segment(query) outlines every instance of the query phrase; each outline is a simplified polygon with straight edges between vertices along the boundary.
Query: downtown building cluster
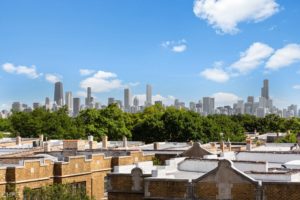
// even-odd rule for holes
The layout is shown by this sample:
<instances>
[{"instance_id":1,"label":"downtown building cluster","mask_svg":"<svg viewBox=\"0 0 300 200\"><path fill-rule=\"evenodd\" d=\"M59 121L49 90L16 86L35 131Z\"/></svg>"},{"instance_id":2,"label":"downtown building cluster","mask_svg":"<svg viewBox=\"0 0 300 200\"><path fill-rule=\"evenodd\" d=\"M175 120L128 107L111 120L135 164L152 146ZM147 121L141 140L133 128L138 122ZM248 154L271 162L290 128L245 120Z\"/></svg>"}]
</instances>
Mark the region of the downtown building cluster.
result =
<instances>
[{"instance_id":1,"label":"downtown building cluster","mask_svg":"<svg viewBox=\"0 0 300 200\"><path fill-rule=\"evenodd\" d=\"M124 88L124 101L116 99L113 97L108 97L106 105L95 101L95 99L92 95L92 88L87 86L86 96L83 104L80 97L73 97L72 91L68 91L64 93L63 84L62 82L56 82L54 85L54 97L52 103L49 97L46 97L44 105L38 102L34 102L31 107L21 102L13 102L11 107L11 111L22 112L30 112L38 108L43 107L48 110L54 111L58 110L64 106L67 107L70 116L77 116L81 110L92 108L95 109L102 109L106 107L111 104L117 104L119 108L126 112L135 113L141 111L146 107L153 105L152 100L152 86L147 84L146 89L146 100L143 105L140 105L140 99L136 96L132 99L132 94L130 88ZM11 112L4 110L0 113L3 113L3 118L7 117ZM162 105L162 101L157 101L154 103L158 103Z\"/></svg>"},{"instance_id":2,"label":"downtown building cluster","mask_svg":"<svg viewBox=\"0 0 300 200\"><path fill-rule=\"evenodd\" d=\"M41 107L44 107L45 109L55 111L64 106L68 107L69 115L72 116L77 116L81 110L91 108L98 109L102 109L111 104L117 104L119 108L123 110L124 112L135 113L143 111L147 107L156 104L166 107L161 100L155 101L153 103L152 89L152 85L146 85L146 97L145 102L139 102L141 101L138 97L133 95L130 88L124 88L124 100L116 99L112 97L108 97L107 104L102 104L94 100L96 100L92 95L92 88L88 86L84 103L79 97L73 97L72 92L68 91L64 93L63 84L62 82L56 82L54 86L54 96L53 103L51 103L50 98L46 97L44 105L37 102L33 103L32 107L29 106L20 102L13 102L11 111L21 111L30 112L34 109ZM261 89L261 95L256 102L254 96L248 96L246 101L242 100L239 100L231 106L232 105L227 105L220 107L215 107L215 98L209 97L204 97L197 102L189 102L188 106L183 102L178 99L175 99L174 104L168 106L173 106L178 109L184 109L196 112L203 116L215 114L233 115L244 114L254 115L258 117L264 117L269 114L275 114L283 118L298 117L300 116L300 110L298 110L297 105L293 104L284 109L280 109L273 105L273 101L270 97L269 92L269 80L263 80L263 86ZM11 113L8 111L2 111L0 115L4 118Z\"/></svg>"}]
</instances>

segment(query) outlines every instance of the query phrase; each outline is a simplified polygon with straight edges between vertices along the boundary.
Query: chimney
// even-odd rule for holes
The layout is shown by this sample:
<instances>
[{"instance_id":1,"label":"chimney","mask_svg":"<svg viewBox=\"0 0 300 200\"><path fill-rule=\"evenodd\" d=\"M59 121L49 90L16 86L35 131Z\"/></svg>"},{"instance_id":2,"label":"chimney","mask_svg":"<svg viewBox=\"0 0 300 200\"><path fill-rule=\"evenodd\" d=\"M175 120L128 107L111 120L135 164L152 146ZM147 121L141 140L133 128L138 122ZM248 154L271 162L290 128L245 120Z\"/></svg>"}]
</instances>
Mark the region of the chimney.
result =
<instances>
[{"instance_id":1,"label":"chimney","mask_svg":"<svg viewBox=\"0 0 300 200\"><path fill-rule=\"evenodd\" d=\"M95 149L97 149L97 142L95 141L88 141L89 147L90 150Z\"/></svg>"},{"instance_id":2,"label":"chimney","mask_svg":"<svg viewBox=\"0 0 300 200\"><path fill-rule=\"evenodd\" d=\"M21 145L22 142L22 138L19 136L17 136L16 139L16 145Z\"/></svg>"},{"instance_id":3,"label":"chimney","mask_svg":"<svg viewBox=\"0 0 300 200\"><path fill-rule=\"evenodd\" d=\"M44 152L51 152L51 144L49 142L45 142L44 145Z\"/></svg>"},{"instance_id":4,"label":"chimney","mask_svg":"<svg viewBox=\"0 0 300 200\"><path fill-rule=\"evenodd\" d=\"M247 151L251 151L252 149L252 140L250 138L246 140L246 149Z\"/></svg>"},{"instance_id":5,"label":"chimney","mask_svg":"<svg viewBox=\"0 0 300 200\"><path fill-rule=\"evenodd\" d=\"M40 134L39 137L40 142L43 142L44 140L44 135L42 134Z\"/></svg>"},{"instance_id":6,"label":"chimney","mask_svg":"<svg viewBox=\"0 0 300 200\"><path fill-rule=\"evenodd\" d=\"M123 136L123 147L126 148L128 147L127 141L127 137L125 136Z\"/></svg>"},{"instance_id":7,"label":"chimney","mask_svg":"<svg viewBox=\"0 0 300 200\"><path fill-rule=\"evenodd\" d=\"M154 149L154 150L158 150L159 148L159 142L155 142L153 143Z\"/></svg>"},{"instance_id":8,"label":"chimney","mask_svg":"<svg viewBox=\"0 0 300 200\"><path fill-rule=\"evenodd\" d=\"M102 148L108 148L108 138L105 134L102 138Z\"/></svg>"},{"instance_id":9,"label":"chimney","mask_svg":"<svg viewBox=\"0 0 300 200\"><path fill-rule=\"evenodd\" d=\"M223 153L225 150L225 145L223 140L220 144L220 148Z\"/></svg>"},{"instance_id":10,"label":"chimney","mask_svg":"<svg viewBox=\"0 0 300 200\"><path fill-rule=\"evenodd\" d=\"M231 152L232 150L231 142L229 142L228 145L228 151Z\"/></svg>"},{"instance_id":11,"label":"chimney","mask_svg":"<svg viewBox=\"0 0 300 200\"><path fill-rule=\"evenodd\" d=\"M43 146L44 136L45 135L41 134L39 136L39 146Z\"/></svg>"}]
</instances>

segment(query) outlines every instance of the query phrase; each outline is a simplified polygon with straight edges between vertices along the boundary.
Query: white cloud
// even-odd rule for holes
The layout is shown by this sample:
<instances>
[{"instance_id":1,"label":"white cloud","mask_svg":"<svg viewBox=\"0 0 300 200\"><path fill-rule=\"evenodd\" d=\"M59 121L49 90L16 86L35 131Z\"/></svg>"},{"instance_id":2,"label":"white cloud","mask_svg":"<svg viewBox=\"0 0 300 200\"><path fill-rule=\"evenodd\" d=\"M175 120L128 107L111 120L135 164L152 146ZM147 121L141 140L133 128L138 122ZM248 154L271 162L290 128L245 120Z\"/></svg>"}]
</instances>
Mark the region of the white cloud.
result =
<instances>
[{"instance_id":1,"label":"white cloud","mask_svg":"<svg viewBox=\"0 0 300 200\"><path fill-rule=\"evenodd\" d=\"M257 43L253 43L246 51L241 53L240 58L240 59L231 65L231 69L232 68L236 70L240 73L244 73L243 74L255 69L260 65L262 64L264 60L268 58L274 51L272 48L267 45L262 43L256 42Z\"/></svg>"},{"instance_id":2,"label":"white cloud","mask_svg":"<svg viewBox=\"0 0 300 200\"><path fill-rule=\"evenodd\" d=\"M230 77L230 74L222 69L223 68L214 67L212 68L208 68L201 72L200 75L205 78L209 80L221 83L228 81Z\"/></svg>"},{"instance_id":3,"label":"white cloud","mask_svg":"<svg viewBox=\"0 0 300 200\"><path fill-rule=\"evenodd\" d=\"M37 72L36 67L34 65L30 67L20 65L18 66L13 65L15 64L10 63L6 63L2 65L3 70L7 72L7 73L16 74L24 75L32 79L35 79L41 76L42 76L42 74Z\"/></svg>"},{"instance_id":4,"label":"white cloud","mask_svg":"<svg viewBox=\"0 0 300 200\"><path fill-rule=\"evenodd\" d=\"M187 49L187 45L185 44L180 44L182 45L177 45L172 47L172 51L175 52L179 52L177 53L183 52Z\"/></svg>"},{"instance_id":5,"label":"white cloud","mask_svg":"<svg viewBox=\"0 0 300 200\"><path fill-rule=\"evenodd\" d=\"M299 90L300 89L300 85L295 85L294 84L293 89L295 89Z\"/></svg>"},{"instance_id":6,"label":"white cloud","mask_svg":"<svg viewBox=\"0 0 300 200\"><path fill-rule=\"evenodd\" d=\"M79 70L80 74L80 75L85 76L87 76L92 74L96 71L95 70L85 69L81 69Z\"/></svg>"},{"instance_id":7,"label":"white cloud","mask_svg":"<svg viewBox=\"0 0 300 200\"><path fill-rule=\"evenodd\" d=\"M219 93L215 93L211 96L215 98L215 102L217 106L233 105L235 103L240 99L242 99L238 97L238 96L232 93L218 92Z\"/></svg>"},{"instance_id":8,"label":"white cloud","mask_svg":"<svg viewBox=\"0 0 300 200\"><path fill-rule=\"evenodd\" d=\"M102 92L107 92L116 89L123 88L124 86L121 81L122 80L117 79L117 75L113 73L109 72L101 71L97 71L94 75L89 77L85 79L80 82L80 87L84 89L88 88L86 87L90 87L94 90L93 91L97 93Z\"/></svg>"},{"instance_id":9,"label":"white cloud","mask_svg":"<svg viewBox=\"0 0 300 200\"><path fill-rule=\"evenodd\" d=\"M273 15L279 11L279 5L273 0L195 0L193 10L194 14L199 18L207 21L211 25L219 32L224 33L234 34L239 31L238 24L242 22L258 22L266 19Z\"/></svg>"},{"instance_id":10,"label":"white cloud","mask_svg":"<svg viewBox=\"0 0 300 200\"><path fill-rule=\"evenodd\" d=\"M168 105L173 105L176 98L175 97L171 95L165 96L159 95L161 94L157 94L155 95L152 96L153 105L155 101L162 101L164 105L170 106ZM145 105L144 104L146 100L146 94L136 94L138 95L134 95L134 99L136 96L139 100L139 104L141 105Z\"/></svg>"},{"instance_id":11,"label":"white cloud","mask_svg":"<svg viewBox=\"0 0 300 200\"><path fill-rule=\"evenodd\" d=\"M276 51L270 58L266 64L266 69L275 70L285 67L286 67L292 64L300 61L300 45L298 44L288 44L282 48L277 50Z\"/></svg>"},{"instance_id":12,"label":"white cloud","mask_svg":"<svg viewBox=\"0 0 300 200\"><path fill-rule=\"evenodd\" d=\"M53 83L59 82L62 78L60 75L54 74L47 74L46 73L45 78L48 82Z\"/></svg>"},{"instance_id":13,"label":"white cloud","mask_svg":"<svg viewBox=\"0 0 300 200\"><path fill-rule=\"evenodd\" d=\"M187 50L187 47L186 40L184 39L177 41L166 41L161 44L161 46L174 52L179 53L183 52Z\"/></svg>"}]
</instances>

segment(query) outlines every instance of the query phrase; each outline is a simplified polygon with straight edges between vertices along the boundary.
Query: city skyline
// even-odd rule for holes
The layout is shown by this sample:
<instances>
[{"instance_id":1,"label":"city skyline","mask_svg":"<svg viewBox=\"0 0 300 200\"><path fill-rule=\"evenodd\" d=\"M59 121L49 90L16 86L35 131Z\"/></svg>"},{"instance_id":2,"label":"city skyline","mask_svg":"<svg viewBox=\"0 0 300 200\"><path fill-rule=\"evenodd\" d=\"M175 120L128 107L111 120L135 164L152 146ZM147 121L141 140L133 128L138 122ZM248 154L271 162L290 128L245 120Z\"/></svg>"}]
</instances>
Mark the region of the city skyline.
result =
<instances>
[{"instance_id":1,"label":"city skyline","mask_svg":"<svg viewBox=\"0 0 300 200\"><path fill-rule=\"evenodd\" d=\"M145 85L149 83L153 86L153 101L162 100L172 104L176 98L184 102L195 101L205 96L214 97L216 106L231 104L239 99L246 99L249 95L260 97L261 80L268 79L272 85L269 92L274 104L281 108L294 104L299 104L300 94L300 70L299 66L300 56L300 32L297 28L300 10L300 2L279 0L243 1L236 10L241 10L241 16L233 15L227 10L211 13L203 7L208 1L200 0L161 2L143 2L138 1L124 2L117 6L112 2L101 2L93 1L85 3L67 1L54 3L36 2L32 4L14 0L1 2L4 11L0 13L0 24L3 30L0 34L1 41L0 68L0 109L8 109L13 101L21 101L28 104L34 102L44 102L44 98L52 92L52 83L62 80L66 91L72 91L72 97L86 97L86 87L93 87L93 98L105 103L108 97L123 99L123 88L130 87L133 93L140 97L146 96ZM212 9L229 5L227 0L217 2ZM255 15L259 10L264 11L261 16ZM220 20L220 16L224 16L225 21ZM115 15L110 15L114 11Z\"/></svg>"},{"instance_id":2,"label":"city skyline","mask_svg":"<svg viewBox=\"0 0 300 200\"><path fill-rule=\"evenodd\" d=\"M103 109L112 104L117 104L118 107L125 112L132 113L143 112L145 108L157 104L159 104L164 107L172 106L178 109L184 109L192 111L199 114L199 115L206 116L214 114L235 115L240 114L245 114L254 115L258 117L264 117L269 114L274 114L284 118L296 117L300 117L300 109L298 110L297 104L292 104L284 108L279 108L273 103L273 99L270 98L269 89L269 79L263 79L260 97L248 96L246 100L242 99L238 99L231 104L219 106L214 103L218 100L214 97L210 97L204 96L196 101L183 102L176 98L172 103L166 104L161 100L152 98L152 86L149 84L146 85L146 95L144 98L140 96L132 94L131 89L128 87L123 90L123 100L112 97L108 97L107 102L100 102L92 97L92 88L88 87L86 92L85 103L83 104L80 103L80 97L72 97L72 91L65 92L65 103L63 100L63 82L56 82L54 85L54 99L52 103L49 97L45 97L45 104L37 102L32 102L32 107L19 101L12 102L11 111L21 111L30 112L36 108L43 107L51 111L56 111L65 105L68 109L69 116L76 117L81 110L92 108L97 109ZM6 111L1 113L5 117L9 116L9 111Z\"/></svg>"}]
</instances>

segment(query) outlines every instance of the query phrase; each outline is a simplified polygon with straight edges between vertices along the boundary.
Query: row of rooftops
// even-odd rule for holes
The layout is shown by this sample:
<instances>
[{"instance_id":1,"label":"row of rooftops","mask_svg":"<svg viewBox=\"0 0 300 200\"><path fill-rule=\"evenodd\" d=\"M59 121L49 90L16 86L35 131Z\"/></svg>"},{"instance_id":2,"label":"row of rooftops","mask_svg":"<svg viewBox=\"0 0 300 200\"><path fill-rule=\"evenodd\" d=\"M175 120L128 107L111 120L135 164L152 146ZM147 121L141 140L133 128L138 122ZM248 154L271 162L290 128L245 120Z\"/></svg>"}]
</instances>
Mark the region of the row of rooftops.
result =
<instances>
[{"instance_id":1,"label":"row of rooftops","mask_svg":"<svg viewBox=\"0 0 300 200\"><path fill-rule=\"evenodd\" d=\"M256 180L269 181L300 182L300 153L299 148L293 148L296 144L288 143L285 144L267 143L257 146L247 139L247 143L215 142L203 144L195 142L182 143L178 142L158 142L150 144L146 144L136 141L127 141L127 138L123 138L123 141L109 141L105 136L101 142L95 142L91 136L86 140L55 140L43 141L43 137L38 138L27 138L1 139L0 142L0 167L23 166L25 161L36 160L44 161L49 160L56 162L67 162L70 157L83 156L87 159L96 154L101 154L106 157L123 156L127 156L132 151L140 151L145 154L172 154L177 156L177 158L167 161L165 166L153 166L152 162L140 163L129 166L117 166L112 173L129 173L134 167L139 166L153 178L170 178L187 179L192 180L205 174L217 167L219 162L225 159L230 161L236 169Z\"/></svg>"}]
</instances>

